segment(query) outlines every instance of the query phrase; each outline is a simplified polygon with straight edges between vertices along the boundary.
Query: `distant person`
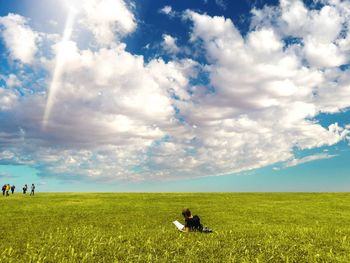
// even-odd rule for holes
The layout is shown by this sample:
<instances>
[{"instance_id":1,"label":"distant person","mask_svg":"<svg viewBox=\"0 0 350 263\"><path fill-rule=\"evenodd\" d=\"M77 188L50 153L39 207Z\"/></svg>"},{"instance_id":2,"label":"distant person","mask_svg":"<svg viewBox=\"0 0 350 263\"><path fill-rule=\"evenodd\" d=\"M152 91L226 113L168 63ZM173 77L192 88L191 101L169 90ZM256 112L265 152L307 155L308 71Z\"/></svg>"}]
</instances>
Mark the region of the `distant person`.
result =
<instances>
[{"instance_id":1,"label":"distant person","mask_svg":"<svg viewBox=\"0 0 350 263\"><path fill-rule=\"evenodd\" d=\"M11 188L11 193L14 194L15 189L15 185L12 185Z\"/></svg>"},{"instance_id":2,"label":"distant person","mask_svg":"<svg viewBox=\"0 0 350 263\"><path fill-rule=\"evenodd\" d=\"M9 196L10 186L8 183L6 186L6 196Z\"/></svg>"},{"instance_id":3,"label":"distant person","mask_svg":"<svg viewBox=\"0 0 350 263\"><path fill-rule=\"evenodd\" d=\"M183 231L186 232L194 232L196 231L208 233L212 232L212 230L205 227L200 223L200 219L199 216L195 215L193 217L191 211L187 208L182 211L182 215L184 216L185 221L185 225Z\"/></svg>"},{"instance_id":4,"label":"distant person","mask_svg":"<svg viewBox=\"0 0 350 263\"><path fill-rule=\"evenodd\" d=\"M2 187L2 192L4 197L6 190L6 185L5 183Z\"/></svg>"},{"instance_id":5,"label":"distant person","mask_svg":"<svg viewBox=\"0 0 350 263\"><path fill-rule=\"evenodd\" d=\"M26 194L28 187L26 183L23 188L23 194Z\"/></svg>"},{"instance_id":6,"label":"distant person","mask_svg":"<svg viewBox=\"0 0 350 263\"><path fill-rule=\"evenodd\" d=\"M31 191L30 195L34 195L35 187L35 186L33 183L31 187Z\"/></svg>"}]
</instances>

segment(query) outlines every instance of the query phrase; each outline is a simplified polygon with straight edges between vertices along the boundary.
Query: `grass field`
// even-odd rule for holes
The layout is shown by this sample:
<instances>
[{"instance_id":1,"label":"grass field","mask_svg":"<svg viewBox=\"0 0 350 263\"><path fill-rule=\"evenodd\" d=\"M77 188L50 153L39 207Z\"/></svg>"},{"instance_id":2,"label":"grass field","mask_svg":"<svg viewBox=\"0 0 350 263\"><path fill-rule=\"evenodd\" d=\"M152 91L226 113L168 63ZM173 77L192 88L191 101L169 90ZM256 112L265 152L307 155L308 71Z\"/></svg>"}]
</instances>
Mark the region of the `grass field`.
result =
<instances>
[{"instance_id":1,"label":"grass field","mask_svg":"<svg viewBox=\"0 0 350 263\"><path fill-rule=\"evenodd\" d=\"M283 193L279 194L263 193L197 193L125 194L113 193L89 194L73 193L69 194L39 193L34 197L24 196L18 192L13 196L0 198L1 215L0 220L0 262L7 262L350 262L350 194L343 193L331 194L323 193L319 194ZM181 211L186 206L201 217L202 223L216 231L211 234L177 232L171 222L175 219L182 221Z\"/></svg>"}]
</instances>

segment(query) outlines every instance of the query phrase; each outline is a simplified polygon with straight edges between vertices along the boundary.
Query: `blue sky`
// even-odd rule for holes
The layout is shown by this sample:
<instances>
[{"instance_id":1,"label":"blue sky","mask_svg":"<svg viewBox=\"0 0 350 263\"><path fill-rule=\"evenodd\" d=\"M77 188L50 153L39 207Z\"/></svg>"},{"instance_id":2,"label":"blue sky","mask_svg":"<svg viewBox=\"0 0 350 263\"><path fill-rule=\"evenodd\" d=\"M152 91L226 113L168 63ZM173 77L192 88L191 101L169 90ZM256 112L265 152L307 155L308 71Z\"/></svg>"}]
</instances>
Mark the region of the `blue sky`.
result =
<instances>
[{"instance_id":1,"label":"blue sky","mask_svg":"<svg viewBox=\"0 0 350 263\"><path fill-rule=\"evenodd\" d=\"M36 183L39 191L303 191L349 191L350 89L349 65L350 57L350 2L335 0L291 1L235 1L217 0L169 1L87 0L83 2L58 0L26 0L10 1L0 0L0 182L18 185Z\"/></svg>"}]
</instances>

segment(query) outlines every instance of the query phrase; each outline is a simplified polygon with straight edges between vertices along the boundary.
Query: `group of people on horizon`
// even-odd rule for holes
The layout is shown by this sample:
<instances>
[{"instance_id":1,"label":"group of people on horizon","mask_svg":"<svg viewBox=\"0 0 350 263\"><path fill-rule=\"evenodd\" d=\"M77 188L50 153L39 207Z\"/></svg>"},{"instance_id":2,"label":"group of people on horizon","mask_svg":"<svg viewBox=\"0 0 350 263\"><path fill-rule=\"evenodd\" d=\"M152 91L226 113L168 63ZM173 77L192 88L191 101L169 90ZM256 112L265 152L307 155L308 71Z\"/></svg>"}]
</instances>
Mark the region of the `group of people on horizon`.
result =
<instances>
[{"instance_id":1,"label":"group of people on horizon","mask_svg":"<svg viewBox=\"0 0 350 263\"><path fill-rule=\"evenodd\" d=\"M9 192L11 189L12 194L14 193L15 187L14 185L10 186L10 184L5 184L2 186L2 190L3 196L9 196Z\"/></svg>"},{"instance_id":2,"label":"group of people on horizon","mask_svg":"<svg viewBox=\"0 0 350 263\"><path fill-rule=\"evenodd\" d=\"M11 193L14 194L15 188L16 188L15 185L10 186L10 184L4 184L2 187L2 192L3 196L9 196L9 192L11 189ZM26 184L25 184L22 189L23 190L23 194L27 194L26 193L28 189L28 185ZM31 191L30 195L34 195L35 190L35 186L33 183L31 186Z\"/></svg>"},{"instance_id":3,"label":"group of people on horizon","mask_svg":"<svg viewBox=\"0 0 350 263\"><path fill-rule=\"evenodd\" d=\"M25 184L22 190L23 190L23 194L27 194L26 193L28 189L28 185L26 184ZM31 187L31 191L30 195L34 195L35 190L35 186L33 183Z\"/></svg>"}]
</instances>

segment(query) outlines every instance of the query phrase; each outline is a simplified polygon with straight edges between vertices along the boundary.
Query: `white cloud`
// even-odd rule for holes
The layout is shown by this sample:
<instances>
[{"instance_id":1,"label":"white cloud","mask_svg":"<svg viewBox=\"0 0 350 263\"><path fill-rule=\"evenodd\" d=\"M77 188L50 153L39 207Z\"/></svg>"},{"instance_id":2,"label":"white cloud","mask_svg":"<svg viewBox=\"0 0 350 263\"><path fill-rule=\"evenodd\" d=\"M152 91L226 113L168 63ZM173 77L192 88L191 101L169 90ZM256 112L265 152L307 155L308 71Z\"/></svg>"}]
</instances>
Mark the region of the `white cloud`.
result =
<instances>
[{"instance_id":1,"label":"white cloud","mask_svg":"<svg viewBox=\"0 0 350 263\"><path fill-rule=\"evenodd\" d=\"M11 152L7 150L0 152L0 160L5 160L12 159L14 156L15 155Z\"/></svg>"},{"instance_id":2,"label":"white cloud","mask_svg":"<svg viewBox=\"0 0 350 263\"><path fill-rule=\"evenodd\" d=\"M281 41L272 29L271 29L264 28L259 30L251 32L249 35L248 41L250 48L251 46L252 51L262 53L269 53L274 52L281 51L283 45Z\"/></svg>"},{"instance_id":3,"label":"white cloud","mask_svg":"<svg viewBox=\"0 0 350 263\"><path fill-rule=\"evenodd\" d=\"M299 47L305 58L311 67L336 67L346 63L349 59L348 44L348 34L344 35L344 30L348 28L349 14L349 4L345 2L333 2L325 5L319 10L308 9L301 0L297 0L293 1L289 0L281 0L279 8L275 7L265 7L260 10L255 9L252 11L253 17L253 21L252 26L257 28L269 26L274 27L274 29L282 38L289 37L300 38L303 46Z\"/></svg>"},{"instance_id":4,"label":"white cloud","mask_svg":"<svg viewBox=\"0 0 350 263\"><path fill-rule=\"evenodd\" d=\"M27 19L19 15L11 13L4 17L0 17L0 24L3 28L2 33L6 46L9 50L12 58L28 64L32 63L35 54L37 50L37 42L39 37L38 33L32 30L27 24L28 23Z\"/></svg>"},{"instance_id":5,"label":"white cloud","mask_svg":"<svg viewBox=\"0 0 350 263\"><path fill-rule=\"evenodd\" d=\"M173 61L166 63L160 59L144 63L143 57L130 54L125 49L125 45L121 44L112 48L102 48L94 52L88 49L80 50L72 40L65 48L66 56L63 67L62 77L59 83L52 110L46 129L42 129L42 119L46 98L40 94L33 95L23 99L20 104L12 109L17 118L12 120L12 124L6 123L12 127L16 127L16 123L21 123L22 132L18 133L12 129L12 134L16 134L13 139L14 146L22 140L21 147L12 148L13 155L7 162L22 163L34 160L41 167L47 167L46 172L50 174L70 174L82 176L91 176L95 178L109 178L138 180L157 175L150 171L141 175L131 170L148 158L147 150L155 141L160 140L168 134L181 134L185 132L184 128L178 126L172 96L188 99L187 89L189 84L189 77L195 74L194 68L196 64L190 60ZM50 149L54 145L62 145L59 149ZM30 155L30 160L22 158ZM52 70L50 63L47 69Z\"/></svg>"},{"instance_id":6,"label":"white cloud","mask_svg":"<svg viewBox=\"0 0 350 263\"><path fill-rule=\"evenodd\" d=\"M189 44L194 51L205 55L206 63L202 65L189 58L165 61L161 58L145 60L143 56L130 53L121 38L136 30L136 20L131 8L122 1L102 1L90 0L83 3L77 19L81 22L75 31L90 30L98 44L90 41L82 47L74 37L60 43L51 43L52 53L56 55L59 49L62 57L62 71L56 84L57 90L46 128L42 129L42 117L45 110L47 93L37 92L18 98L15 90L29 82L10 74L5 80L8 87L0 89L0 110L7 112L6 125L0 127L0 143L7 143L7 150L0 153L1 162L33 164L45 175L58 175L71 178L87 176L98 180L145 180L150 179L165 180L171 178L219 175L250 170L279 162L285 162L290 166L313 160L326 158L324 154L295 160L294 153L295 146L301 150L334 145L349 136L349 127L344 128L335 123L325 128L312 119L320 113L333 113L347 109L350 105L350 70L340 70L336 66L349 62L346 10L341 2L319 10L311 10L298 1L282 1L279 7L266 7L261 10L254 9L251 29L244 37L230 19L188 11L184 14L192 23ZM163 48L171 54L176 54L180 51L173 36L164 34ZM52 75L55 67L55 58L43 54L41 67ZM197 77L198 73L209 80L208 86ZM163 9L162 13L170 14L174 11L170 7ZM326 32L322 35L317 27L323 27Z\"/></svg>"},{"instance_id":7,"label":"white cloud","mask_svg":"<svg viewBox=\"0 0 350 263\"><path fill-rule=\"evenodd\" d=\"M168 34L164 34L163 37L163 46L164 50L168 52L170 54L176 54L180 52L180 48L177 46L176 41L177 39Z\"/></svg>"},{"instance_id":8,"label":"white cloud","mask_svg":"<svg viewBox=\"0 0 350 263\"><path fill-rule=\"evenodd\" d=\"M81 21L83 25L89 29L93 34L97 42L101 44L110 44L120 37L127 35L134 31L136 28L136 21L134 15L130 10L126 3L122 0L88 0L84 1L81 7L83 16Z\"/></svg>"},{"instance_id":9,"label":"white cloud","mask_svg":"<svg viewBox=\"0 0 350 263\"><path fill-rule=\"evenodd\" d=\"M331 158L337 157L337 155L332 155L325 153L320 153L322 154L317 154L308 156L298 159L293 159L287 162L286 161L285 167L291 167L295 166L309 162L315 161L318 160L330 159Z\"/></svg>"},{"instance_id":10,"label":"white cloud","mask_svg":"<svg viewBox=\"0 0 350 263\"><path fill-rule=\"evenodd\" d=\"M174 110L168 92L173 91L182 97L182 89L186 89L188 82L186 68L182 69L189 62L185 61L178 63L165 63L161 60L152 60L146 66L142 57L133 55L125 51L125 45L121 44L111 49L102 48L96 52L88 50L78 50L76 45L72 44L64 50L68 55L64 63L62 76L55 100L55 104L49 126L56 126L55 121L66 121L61 115L63 109L57 105L66 105L67 112L72 118L86 115L90 116L85 125L99 126L110 133L129 133L128 138L135 132L135 136L158 138L164 134L159 128L162 124L171 126ZM77 120L77 129L84 124ZM68 113L70 109L74 113Z\"/></svg>"},{"instance_id":11,"label":"white cloud","mask_svg":"<svg viewBox=\"0 0 350 263\"><path fill-rule=\"evenodd\" d=\"M346 63L347 59L345 55L341 53L341 51L336 45L332 43L324 44L318 42L312 41L306 41L304 49L305 55L307 59L310 63L311 65L319 67L336 67Z\"/></svg>"},{"instance_id":12,"label":"white cloud","mask_svg":"<svg viewBox=\"0 0 350 263\"><path fill-rule=\"evenodd\" d=\"M203 93L200 88L194 90L194 102L183 106L187 120L199 127L195 137L202 142L202 148L198 149L197 163L208 164L207 168L213 173L221 174L251 169L281 161L286 161L293 156L293 146L302 149L310 149L328 145L333 145L344 139L348 132L342 128L336 130L332 125L328 129L308 120L316 116L320 111L329 111L319 99L326 94L338 101L338 109L349 107L350 103L334 93L330 86L326 87L328 81L334 80L333 76L317 69L321 67L332 67L346 61L345 56L343 61L320 63L307 61L316 68L304 66L304 57L299 43L286 45L284 41L285 34L281 32L283 16L279 17L280 10L268 9L269 14L260 15L264 26L257 26L243 38L230 19L222 17L214 17L189 11L185 14L193 21L192 41L201 40L208 62L207 68L211 84L215 89L214 93ZM308 17L307 11L301 5L301 13L293 16ZM348 88L341 83L336 85L343 95ZM337 23L328 22L329 30L336 30ZM334 40L334 34L329 33L324 41ZM317 18L307 20L310 24L303 25L308 29ZM321 87L317 97L313 96L316 87ZM344 77L348 76L342 72L337 72ZM290 28L289 32L298 31ZM323 52L316 47L316 52ZM315 39L320 36L315 33ZM320 14L313 14L314 18ZM210 161L215 159L215 163Z\"/></svg>"},{"instance_id":13,"label":"white cloud","mask_svg":"<svg viewBox=\"0 0 350 263\"><path fill-rule=\"evenodd\" d=\"M283 0L279 3L281 3L282 14L281 15L281 20L287 24L287 28L288 30L287 34L293 34L298 35L299 33L304 31L308 21L308 9L304 6L303 2L298 0L294 1Z\"/></svg>"},{"instance_id":14,"label":"white cloud","mask_svg":"<svg viewBox=\"0 0 350 263\"><path fill-rule=\"evenodd\" d=\"M0 88L0 112L3 111L7 111L13 108L15 104L17 101L17 97L16 93L10 90Z\"/></svg>"},{"instance_id":15,"label":"white cloud","mask_svg":"<svg viewBox=\"0 0 350 263\"><path fill-rule=\"evenodd\" d=\"M171 6L167 5L165 6L161 9L160 8L159 12L167 15L171 15L173 14L173 10Z\"/></svg>"},{"instance_id":16,"label":"white cloud","mask_svg":"<svg viewBox=\"0 0 350 263\"><path fill-rule=\"evenodd\" d=\"M11 74L5 79L6 85L6 87L10 88L19 87L22 85L21 81L18 79L16 75L12 74Z\"/></svg>"}]
</instances>

